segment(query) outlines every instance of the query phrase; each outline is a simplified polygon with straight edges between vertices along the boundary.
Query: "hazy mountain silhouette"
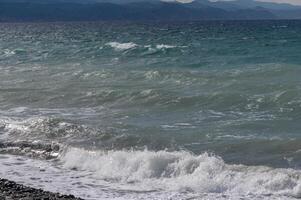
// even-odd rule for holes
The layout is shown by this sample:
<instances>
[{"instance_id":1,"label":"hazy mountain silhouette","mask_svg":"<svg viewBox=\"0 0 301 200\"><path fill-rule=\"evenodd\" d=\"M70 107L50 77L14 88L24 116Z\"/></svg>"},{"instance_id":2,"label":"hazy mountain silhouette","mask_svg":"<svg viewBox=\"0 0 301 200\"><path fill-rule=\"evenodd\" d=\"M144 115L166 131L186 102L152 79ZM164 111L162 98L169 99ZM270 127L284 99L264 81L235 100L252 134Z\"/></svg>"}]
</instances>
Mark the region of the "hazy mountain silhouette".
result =
<instances>
[{"instance_id":1,"label":"hazy mountain silhouette","mask_svg":"<svg viewBox=\"0 0 301 200\"><path fill-rule=\"evenodd\" d=\"M196 0L190 3L164 2L157 0L84 0L0 0L0 21L66 21L109 20L227 20L250 19L277 19L281 18L294 19L301 19L301 7L288 4L278 4L274 3L258 2L251 0L240 0L228 2L211 2L207 0Z\"/></svg>"}]
</instances>

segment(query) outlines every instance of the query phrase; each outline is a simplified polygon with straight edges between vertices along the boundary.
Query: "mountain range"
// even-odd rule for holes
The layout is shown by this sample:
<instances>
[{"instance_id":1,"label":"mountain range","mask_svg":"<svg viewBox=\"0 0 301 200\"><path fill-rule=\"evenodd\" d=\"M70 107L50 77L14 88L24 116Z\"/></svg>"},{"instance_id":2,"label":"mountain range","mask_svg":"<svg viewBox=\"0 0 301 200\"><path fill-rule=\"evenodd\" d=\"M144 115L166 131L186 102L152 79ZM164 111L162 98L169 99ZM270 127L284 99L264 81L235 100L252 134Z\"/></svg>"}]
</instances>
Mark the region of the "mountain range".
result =
<instances>
[{"instance_id":1,"label":"mountain range","mask_svg":"<svg viewBox=\"0 0 301 200\"><path fill-rule=\"evenodd\" d=\"M301 19L301 6L297 6L289 4L285 4L261 2L250 0L216 1L214 2L206 0L195 0L189 3L182 3L174 1L146 0L0 0L0 21L4 22L33 21L86 21L109 20L158 20L171 21L188 20L246 20L269 19Z\"/></svg>"}]
</instances>

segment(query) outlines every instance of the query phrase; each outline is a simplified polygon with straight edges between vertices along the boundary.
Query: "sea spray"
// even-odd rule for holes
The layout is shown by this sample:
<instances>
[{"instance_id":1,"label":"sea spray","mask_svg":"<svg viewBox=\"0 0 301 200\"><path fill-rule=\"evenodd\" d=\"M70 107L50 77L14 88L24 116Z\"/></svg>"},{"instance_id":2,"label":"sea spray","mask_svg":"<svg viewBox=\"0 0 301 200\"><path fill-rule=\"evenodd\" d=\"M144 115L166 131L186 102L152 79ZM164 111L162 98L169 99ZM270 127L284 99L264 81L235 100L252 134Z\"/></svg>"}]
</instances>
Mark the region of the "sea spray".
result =
<instances>
[{"instance_id":1,"label":"sea spray","mask_svg":"<svg viewBox=\"0 0 301 200\"><path fill-rule=\"evenodd\" d=\"M228 165L219 157L205 153L199 155L195 155L185 151L179 152L174 152L160 151L156 152L146 151L88 151L76 148L69 148L59 157L66 168L88 171L94 172L96 177L105 180L117 181L121 184L129 184L128 189L149 190L162 190L182 192L191 191L202 193L242 194L263 195L284 195L296 197L300 197L301 171L290 169L278 169L262 166Z\"/></svg>"}]
</instances>

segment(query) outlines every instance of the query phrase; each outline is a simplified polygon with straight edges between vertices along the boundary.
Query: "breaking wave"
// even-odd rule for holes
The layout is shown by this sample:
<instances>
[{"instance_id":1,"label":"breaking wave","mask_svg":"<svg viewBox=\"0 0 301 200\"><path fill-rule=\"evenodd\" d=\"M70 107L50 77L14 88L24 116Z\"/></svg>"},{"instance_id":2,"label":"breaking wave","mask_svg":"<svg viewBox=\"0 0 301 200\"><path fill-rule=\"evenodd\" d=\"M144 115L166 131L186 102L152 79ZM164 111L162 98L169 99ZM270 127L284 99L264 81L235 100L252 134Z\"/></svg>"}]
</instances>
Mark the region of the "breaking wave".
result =
<instances>
[{"instance_id":1,"label":"breaking wave","mask_svg":"<svg viewBox=\"0 0 301 200\"><path fill-rule=\"evenodd\" d=\"M138 190L188 192L234 195L256 195L271 196L275 195L295 197L297 198L301 197L301 172L293 169L279 169L262 166L256 166L234 165L227 164L219 157L206 153L199 155L195 155L184 151L172 152L162 151L154 152L146 150L144 151L88 151L76 148L69 148L59 157L65 167L72 169L88 171L92 172L97 178L108 181L122 184L132 190Z\"/></svg>"}]
</instances>

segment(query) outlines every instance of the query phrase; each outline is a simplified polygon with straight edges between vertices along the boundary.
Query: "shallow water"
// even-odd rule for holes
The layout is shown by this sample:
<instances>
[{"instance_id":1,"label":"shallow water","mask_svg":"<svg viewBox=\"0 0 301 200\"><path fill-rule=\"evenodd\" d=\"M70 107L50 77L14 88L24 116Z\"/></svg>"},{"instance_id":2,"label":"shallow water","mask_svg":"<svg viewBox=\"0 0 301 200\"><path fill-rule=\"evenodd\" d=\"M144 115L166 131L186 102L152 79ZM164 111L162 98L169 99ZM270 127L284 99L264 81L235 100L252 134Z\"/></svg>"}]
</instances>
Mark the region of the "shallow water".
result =
<instances>
[{"instance_id":1,"label":"shallow water","mask_svg":"<svg viewBox=\"0 0 301 200\"><path fill-rule=\"evenodd\" d=\"M301 60L300 56L301 50L301 21L231 21L225 22L199 22L166 24L162 23L65 23L37 24L0 24L0 128L1 176L54 191L74 194L89 199L190 199L235 199L239 198L268 199L299 198L301 189L300 134L301 122ZM35 168L42 165L45 170L37 173Z\"/></svg>"}]
</instances>

